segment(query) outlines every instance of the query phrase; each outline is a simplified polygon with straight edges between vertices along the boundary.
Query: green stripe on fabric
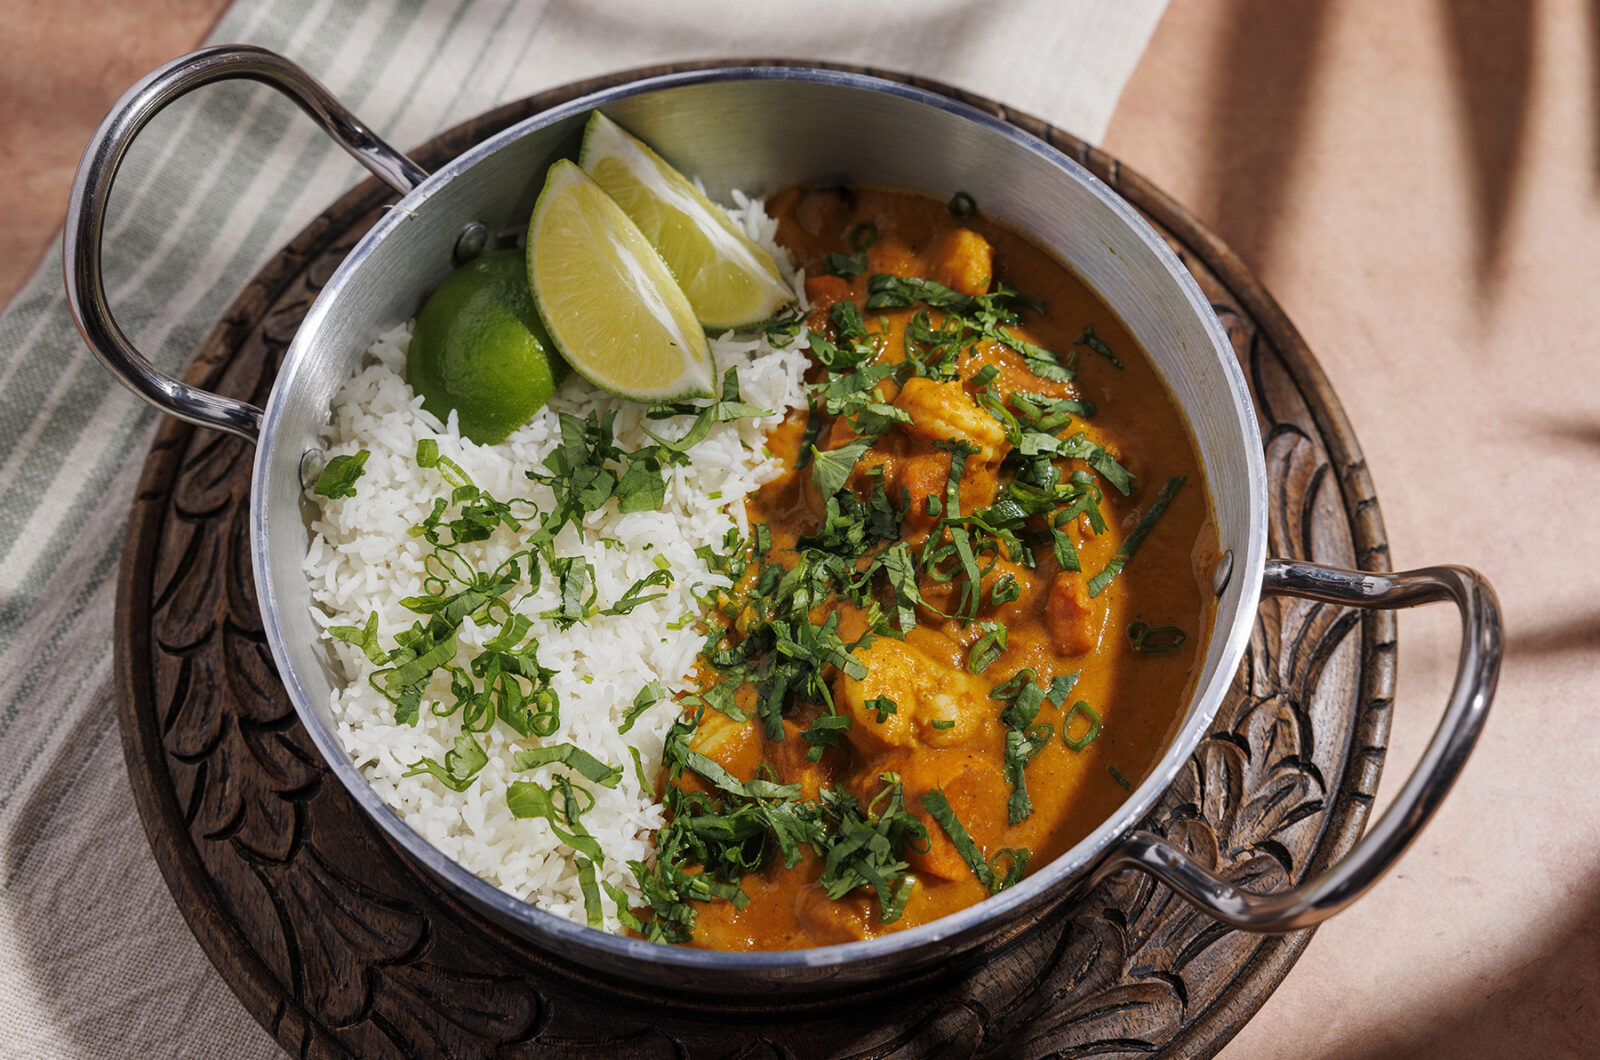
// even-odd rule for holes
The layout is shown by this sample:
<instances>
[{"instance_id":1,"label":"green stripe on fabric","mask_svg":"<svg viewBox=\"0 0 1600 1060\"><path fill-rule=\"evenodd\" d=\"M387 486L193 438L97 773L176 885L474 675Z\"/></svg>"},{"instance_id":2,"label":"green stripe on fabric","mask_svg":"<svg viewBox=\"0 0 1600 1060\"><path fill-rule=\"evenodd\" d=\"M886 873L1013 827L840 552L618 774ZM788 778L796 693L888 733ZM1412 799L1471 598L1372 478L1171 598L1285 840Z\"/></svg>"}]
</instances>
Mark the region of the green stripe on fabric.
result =
<instances>
[{"instance_id":1,"label":"green stripe on fabric","mask_svg":"<svg viewBox=\"0 0 1600 1060\"><path fill-rule=\"evenodd\" d=\"M0 800L0 816L2 816L16 794L21 789L34 766L43 755L51 740L62 724L75 713L70 710L62 710L55 713L45 730L39 737L19 767L12 773L9 784ZM77 703L91 677L96 675L97 668L85 668L63 700L67 704ZM103 638L100 650L95 657L103 660L111 658L114 653L110 638ZM113 713L107 704L107 713Z\"/></svg>"},{"instance_id":2,"label":"green stripe on fabric","mask_svg":"<svg viewBox=\"0 0 1600 1060\"><path fill-rule=\"evenodd\" d=\"M299 212L294 208L307 193L304 183L291 178L280 183L261 205L233 255L223 267L222 275L235 275L253 267L272 250L268 242L281 229L283 216ZM405 16L388 19L360 62L350 85L340 89L341 100L358 115L375 90L380 86L397 53L397 46L411 28L421 10L418 6ZM331 157L345 158L343 151L324 135L316 134L287 165L291 174L311 173ZM352 159L348 164L349 185L366 174ZM461 7L469 7L476 0L465 0ZM317 202L310 209L319 209L324 204Z\"/></svg>"},{"instance_id":3,"label":"green stripe on fabric","mask_svg":"<svg viewBox=\"0 0 1600 1060\"><path fill-rule=\"evenodd\" d=\"M21 688L0 716L0 737L4 737L56 653L64 637L69 636L86 600L93 598L114 569L116 556L120 553L120 534L114 534L112 543L79 593L72 615L54 629L30 673L24 675ZM123 463L113 457L130 453L129 444L147 435L154 416L149 411L137 406L130 415L125 415L111 443L100 448L103 458L94 470L107 472L104 476L93 473L83 481L74 509L64 521L65 525L76 525L77 509L88 509L104 500L98 479L112 479ZM388 52L395 39L406 32L420 10L413 7L407 19L389 19L355 78L356 84L344 89L345 96L354 104L375 90L394 57ZM241 249L221 272L225 276L248 265L263 252L249 243L260 231L253 231L240 243ZM30 571L24 592L30 599L50 576L58 561L48 555ZM289 167L289 173L300 173L332 149L328 142L319 139ZM210 322L219 307L197 306L173 331L179 331L186 323L198 327ZM263 218L277 216L289 195L285 195L286 180L252 229L271 227ZM7 621L0 617L0 643L9 642L18 630L19 621ZM241 281L220 281L212 286L218 297L229 297ZM99 385L87 388L109 395L109 376L101 376ZM80 410L86 408L81 391L71 404ZM70 449L70 443L63 439L57 443L57 450ZM25 779L20 776L12 778L12 790ZM295 197L305 191L301 185L293 185ZM458 22L462 8L456 12Z\"/></svg>"},{"instance_id":4,"label":"green stripe on fabric","mask_svg":"<svg viewBox=\"0 0 1600 1060\"><path fill-rule=\"evenodd\" d=\"M46 640L36 646L34 655L10 699L0 709L0 739L4 738L24 707L31 702L34 690L50 668L60 650L71 643L71 634L100 588L115 569L121 552L123 533L120 526L106 546L98 555L90 570L87 581L75 591L71 605ZM6 618L8 625L12 617L8 614Z\"/></svg>"},{"instance_id":5,"label":"green stripe on fabric","mask_svg":"<svg viewBox=\"0 0 1600 1060\"><path fill-rule=\"evenodd\" d=\"M466 13L474 6L476 0L467 0L452 13L440 38L437 51L442 53L459 29ZM405 114L414 100L417 92L432 71L432 67L425 67L421 75L410 82L400 99L391 112L398 117Z\"/></svg>"},{"instance_id":6,"label":"green stripe on fabric","mask_svg":"<svg viewBox=\"0 0 1600 1060\"><path fill-rule=\"evenodd\" d=\"M43 479L48 486L59 476L61 458L85 437L93 422L103 422L105 403L119 404L126 399L112 396L110 377L80 353L76 367L69 363L74 358L52 358L56 379L30 378L36 389L32 395L22 392L21 398L35 397L34 408L42 412L47 401L37 400L52 393L59 399L59 406L50 415L51 423L15 473L16 484L35 488ZM106 442L96 447L99 458L86 476L78 468L76 500L58 526L82 525L77 517L104 503L107 484L126 467L131 445L148 435L154 416L142 407L128 406L120 415ZM110 577L120 550L120 533L116 533L85 584L78 586L72 612L47 635L46 644L30 644L33 665L23 674L21 684L0 716L0 738L5 735L75 626L85 605ZM198 220L216 216L220 196L238 193L243 184L236 174L240 156L258 172L261 164L257 158L266 149L254 147L264 126L282 136L282 128L263 109L240 134L235 150L213 160L212 166L234 167L219 173L214 186L193 214ZM294 185L292 179L282 182L266 209L259 213L250 233L239 241L239 249L198 303L207 303L231 296L243 278L229 282L227 278L265 252L251 245L251 238L274 223L264 218L281 216L280 205L305 191L303 185ZM354 81L358 83L341 89L353 106L373 91L393 61L393 55L385 54L391 42L405 32L421 11L413 6L407 9L407 19L390 19ZM8 593L5 605L18 605L33 597L54 574L65 548L42 555L24 580L21 597ZM169 326L174 340L184 337L184 333L207 326L221 305L198 304ZM27 609L24 604L15 614L12 606L0 606L0 659L5 655ZM60 346L55 341L62 319L52 328L49 321L32 320L27 345ZM303 172L332 149L326 142L318 141L302 152L289 169L290 174ZM471 3L456 8L442 37L447 42L455 33ZM414 98L425 75L413 79L398 108L402 114ZM152 194L172 196L171 182L159 176L153 179ZM138 294L153 303L164 293L148 281ZM11 518L0 517L0 523L14 523L31 515L36 506L29 506L28 513L10 512ZM0 407L19 394L18 387L8 386L0 397ZM347 11L337 28L347 30L355 15ZM510 10L502 9L496 29L503 26ZM167 246L165 257L175 256L182 248ZM77 338L67 335L69 349L77 347ZM50 388L43 396L36 391L40 382ZM48 285L36 281L31 287L48 291ZM12 790L25 779L19 776L12 779ZM20 314L7 313L11 320L21 323ZM156 317L150 311L140 322ZM202 115L194 120L203 123L208 116ZM163 344L166 348L178 344L174 341ZM130 331L139 326L130 322ZM42 451L43 463L37 463ZM9 553L10 541L4 542ZM128 240L130 247L138 241ZM192 173L184 175L193 181Z\"/></svg>"},{"instance_id":7,"label":"green stripe on fabric","mask_svg":"<svg viewBox=\"0 0 1600 1060\"><path fill-rule=\"evenodd\" d=\"M70 320L52 315L66 310L60 263L60 241L47 250L46 260L0 316L0 350L13 350L10 365L27 364L26 354L45 327L66 321L65 336L72 342L72 328ZM225 14L217 29L224 39L250 39L272 9L272 5L265 3L235 3ZM157 167L152 166L142 176L126 162L119 174L119 186L134 188L130 206L137 207L152 188ZM36 324L20 344L11 342L11 328L27 328L26 320L34 314ZM168 145L173 151L187 137L178 137ZM187 113L191 117L198 114L198 109L190 108ZM114 229L105 238L115 238ZM9 381L9 377L0 375L0 380Z\"/></svg>"},{"instance_id":8,"label":"green stripe on fabric","mask_svg":"<svg viewBox=\"0 0 1600 1060\"><path fill-rule=\"evenodd\" d=\"M548 0L545 4L518 48L516 57L508 67L506 75L488 98L498 101L503 101L509 86L516 75L555 4L555 0Z\"/></svg>"},{"instance_id":9,"label":"green stripe on fabric","mask_svg":"<svg viewBox=\"0 0 1600 1060\"><path fill-rule=\"evenodd\" d=\"M14 847L14 860L0 891L10 890L41 839L50 832L47 827L68 795L77 789L80 778L105 742L107 735L115 726L115 712L107 710L103 712L82 755L69 775L59 780L59 791L49 803L44 813L33 818L35 826L23 839L19 847Z\"/></svg>"},{"instance_id":10,"label":"green stripe on fabric","mask_svg":"<svg viewBox=\"0 0 1600 1060\"><path fill-rule=\"evenodd\" d=\"M83 480L62 522L71 527L103 500L105 488L116 475L129 446L146 435L153 418L144 406L135 406L133 417L122 424ZM388 20L358 71L348 99L363 100L378 87L391 59L393 44L409 30L414 18ZM259 239L277 223L266 219L280 216L291 198L301 195L303 187L286 181L268 205L221 274L234 275L249 267L261 255ZM24 594L30 597L50 578L57 564L56 553L49 553L36 562L21 581ZM81 401L63 407L68 423L50 425L51 436L81 435L72 419L95 418L96 409ZM91 376L80 388L106 398L118 397L109 376L96 365L86 364L82 370ZM301 173L316 163L317 157L336 149L319 135L289 166L289 173ZM0 611L0 656L18 630ZM193 326L212 320L221 307L201 306L184 323ZM212 300L233 296L228 284L218 283L210 293ZM9 551L9 544L0 550L0 558Z\"/></svg>"},{"instance_id":11,"label":"green stripe on fabric","mask_svg":"<svg viewBox=\"0 0 1600 1060\"><path fill-rule=\"evenodd\" d=\"M137 206L149 192L157 175L168 171L169 160L192 141L188 135L194 121L201 117L203 109L197 99L187 107L180 105L176 113L182 116L174 135L154 141L157 149L154 153L134 152L135 157L126 160L119 175L118 185L132 190L129 206ZM265 3L235 3L224 16L224 23L235 23L224 38L213 36L208 43L222 40L257 41L264 44L278 28L268 23L268 16L275 11L280 16L293 9ZM115 241L138 214L131 211L121 222L108 225L105 239ZM312 0L298 0L306 4Z\"/></svg>"},{"instance_id":12,"label":"green stripe on fabric","mask_svg":"<svg viewBox=\"0 0 1600 1060\"><path fill-rule=\"evenodd\" d=\"M89 423L100 420L99 412L115 385L108 376L85 358L75 376L73 400L63 402L25 459L25 466L10 490L0 495L0 530L11 531L0 545L0 563L9 556L18 532L35 511L25 500L46 484ZM256 220L229 261L216 270L219 276L241 278L212 283L200 297L199 303L170 329L191 348L243 280L244 272L261 258L267 234L278 229L278 219L305 188L292 177L279 184L277 192L257 214ZM389 45L409 28L410 21L391 20L393 28L369 44L354 93L345 93L355 104L365 99L380 81L394 54ZM97 502L94 485L104 481L120 455L109 445L84 477L75 507ZM308 127L308 144L286 169L289 174L303 173L336 148ZM288 107L275 119L263 111L256 124L271 124L270 131L247 129L247 135L275 146L297 112ZM200 216L226 199L235 202L249 186L223 176L208 194ZM48 577L50 565L35 564L25 580L35 586ZM450 23L457 26L464 11L472 5L470 0L456 9ZM176 344L168 341L158 346L164 349ZM6 641L0 629L0 651ZM13 501L15 508L3 507Z\"/></svg>"},{"instance_id":13,"label":"green stripe on fabric","mask_svg":"<svg viewBox=\"0 0 1600 1060\"><path fill-rule=\"evenodd\" d=\"M503 47L503 43L500 39L506 23L517 6L515 2L507 2L503 8L492 29L485 36L469 67L471 73L466 77L458 79L455 92L444 109L441 121L446 123L456 121L457 108L461 100L483 66L486 57L492 49Z\"/></svg>"},{"instance_id":14,"label":"green stripe on fabric","mask_svg":"<svg viewBox=\"0 0 1600 1060\"><path fill-rule=\"evenodd\" d=\"M343 153L293 108L283 111L286 123L282 134L263 155L261 164L240 170L239 179L229 192L240 205L232 208L219 224L236 232L226 245L233 248L226 260L213 262L209 255L180 279L172 294L183 313L182 320L171 323L169 332L196 320L208 325L256 265L273 252L272 235L282 229L284 216L311 218L329 193L308 189L303 175L314 171L320 161ZM385 33L368 38L358 61L367 88L357 94L342 85L337 89L351 107L358 110L379 71L386 69L392 57L386 47L394 39ZM353 57L331 54L305 56L310 69L330 68ZM167 333L158 329L147 341L153 346L168 346ZM366 12L371 5L337 8L355 16ZM234 219L237 215L248 220L250 228L238 233ZM360 174L354 161L348 163L349 184ZM200 305L209 299L218 305L212 312L203 312ZM206 279L207 275L240 278L231 282ZM301 210L296 207L308 193L314 198ZM282 171L285 177L272 184L269 174ZM409 23L390 19L390 23L398 27Z\"/></svg>"},{"instance_id":15,"label":"green stripe on fabric","mask_svg":"<svg viewBox=\"0 0 1600 1060\"><path fill-rule=\"evenodd\" d=\"M56 390L64 373L87 362L89 357L69 318L63 312L42 335L12 355L22 360L16 375L0 395L0 420L10 428L0 434L0 466L4 466L27 430L47 406L47 397ZM137 230L125 238L108 240L104 247L104 266L106 277L127 276L171 240L170 236L158 237L153 248L143 233L170 233L175 229L178 209L186 201L187 191L213 171L238 164L239 150L248 149L247 136L241 136L237 150L207 159L199 144L191 143L167 171L147 174L151 195L136 206L141 216ZM238 99L228 89L240 90L244 87L223 85L191 98L202 109L194 122L202 128L228 127L230 115L236 114ZM112 300L120 324L131 336L160 309L161 285L152 283L136 297ZM26 497L19 502L12 498L0 512L0 534L10 529L32 509ZM157 349L146 351L152 362L172 372L187 354L186 350ZM142 185L139 168L151 164L150 152L134 148L124 166L134 185ZM264 31L265 45L283 47L289 37L277 26ZM133 193L122 193L123 179L118 180L109 217L118 218L118 204ZM174 114L162 114L144 136L157 137ZM309 9L310 0L285 5L285 17ZM60 276L59 254L51 254L52 272ZM0 349L8 346L4 332L0 330ZM152 147L156 140L142 141ZM43 355L41 348L55 355Z\"/></svg>"},{"instance_id":16,"label":"green stripe on fabric","mask_svg":"<svg viewBox=\"0 0 1600 1060\"><path fill-rule=\"evenodd\" d=\"M79 438L88 422L101 419L98 413L107 399L115 395L114 382L99 366L85 360L75 379L75 399L65 403L34 450L27 457L38 465L25 470L13 491L39 489L37 472L51 473ZM278 219L305 190L302 184L287 179L267 202L230 260L217 273L223 276L241 276L261 258L266 237L278 227ZM393 45L409 28L415 18L387 20L384 30L369 46L347 97L357 104L375 90L393 57ZM77 511L99 502L100 487L120 461L121 447L107 444L82 481L66 523L70 526ZM176 332L194 331L197 343L200 329L216 317L224 298L230 298L243 280L214 282L204 295L200 304L172 329ZM337 148L318 134L287 167L288 173L303 173ZM0 543L0 562L11 552L11 541L33 512L0 511L0 528L12 530L6 542ZM35 564L25 577L25 589L38 587L48 577L53 564ZM0 624L0 651L4 651L6 629ZM125 425L140 428L148 421L142 418Z\"/></svg>"},{"instance_id":17,"label":"green stripe on fabric","mask_svg":"<svg viewBox=\"0 0 1600 1060\"><path fill-rule=\"evenodd\" d=\"M86 357L77 358L77 369L68 380L56 380L56 388L48 395L31 395L36 415L57 411L32 445L15 480L0 498L0 531L8 531L0 545L0 563L10 554L12 541L37 508L28 499L40 496L40 489L54 478L57 467L82 437L83 429L98 416L115 384L110 375ZM178 277L172 259L185 252L182 243L166 239L154 254L162 265L149 279L138 303L119 314L126 329L151 352L155 363L184 359L243 279L248 265L270 251L265 247L242 248L209 286L197 304L166 330L180 342L149 341L153 337L139 334L160 311L160 303L173 297L170 284L181 284L193 277ZM257 102L255 119L244 129L233 152L213 167L219 175L197 208L192 224L198 229L220 230L244 204L240 200L247 181L259 172L295 120L304 121L290 102L262 95ZM327 30L349 29L347 23L355 10L331 3L320 21L308 31L314 39L328 39ZM120 455L107 449L87 474L85 485L103 480L107 460L115 462ZM26 424L11 440L28 438ZM12 446L0 441L0 460ZM315 134L309 124L303 135L308 139ZM293 184L293 168L284 184Z\"/></svg>"},{"instance_id":18,"label":"green stripe on fabric","mask_svg":"<svg viewBox=\"0 0 1600 1060\"><path fill-rule=\"evenodd\" d=\"M151 121L130 150L123 166L138 177L150 172L158 188L136 217L125 212L125 192L113 190L108 216L109 252L129 250L119 238L127 228L162 233L176 231L190 204L191 193L210 172L225 171L239 158L237 149L225 157L207 152L207 145L192 134L186 138L178 135L184 108L199 108L192 125L197 132L235 129L242 114L263 100L277 100L277 94L254 84L233 81L215 83L187 96ZM336 5L322 0L284 0L250 42L280 52L297 51L303 41L315 36L316 23L325 22ZM140 266L144 259L136 257L107 259L108 276L127 276ZM247 150L251 145L245 141L238 146ZM159 194L163 184L168 194Z\"/></svg>"}]
</instances>

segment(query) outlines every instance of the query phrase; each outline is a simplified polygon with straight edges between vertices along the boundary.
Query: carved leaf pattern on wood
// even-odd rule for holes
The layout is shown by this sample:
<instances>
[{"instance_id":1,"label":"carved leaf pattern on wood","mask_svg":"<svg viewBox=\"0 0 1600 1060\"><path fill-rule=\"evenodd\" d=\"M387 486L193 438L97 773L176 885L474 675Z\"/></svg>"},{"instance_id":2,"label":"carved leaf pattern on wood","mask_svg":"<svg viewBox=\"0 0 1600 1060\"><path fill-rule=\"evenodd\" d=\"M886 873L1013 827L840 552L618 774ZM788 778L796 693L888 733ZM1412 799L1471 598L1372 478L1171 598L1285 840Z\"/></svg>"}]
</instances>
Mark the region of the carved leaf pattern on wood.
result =
<instances>
[{"instance_id":1,"label":"carved leaf pattern on wood","mask_svg":"<svg viewBox=\"0 0 1600 1060\"><path fill-rule=\"evenodd\" d=\"M1043 919L993 966L963 972L939 987L823 1020L769 1005L720 1021L661 1005L620 1004L563 973L442 893L383 838L321 764L277 679L256 608L248 545L249 446L225 436L169 424L160 434L130 538L157 541L136 581L147 602L151 638L123 722L157 735L168 788L179 812L161 825L185 833L194 853L185 877L238 936L198 934L221 966L229 966L230 946L252 953L272 982L236 988L285 1046L301 1056L725 1057L743 1060L822 1056L1208 1056L1222 1041L1193 1035L1209 1021L1226 1028L1228 1005L1249 1004L1241 971L1276 944L1227 931L1142 874L1120 873ZM1362 689L1388 690L1366 667L1382 624L1323 604L1264 600L1241 668L1212 729L1145 824L1232 880L1263 891L1288 885L1331 848L1327 812L1335 800L1371 797L1345 774L1350 760L1381 758L1382 725L1368 726L1366 747L1349 747ZM1352 506L1372 503L1363 466L1333 467L1307 385L1259 318L1249 274L1165 199L1105 156L1042 123L974 96L955 94L1052 142L1168 223L1167 239L1201 284L1250 380L1267 450L1272 553L1352 565L1381 555L1381 528L1358 541ZM310 226L239 299L191 371L191 381L260 402L314 295L381 210L381 191L356 191ZM421 156L432 166L523 116L578 94L572 87L511 106L439 138Z\"/></svg>"}]
</instances>

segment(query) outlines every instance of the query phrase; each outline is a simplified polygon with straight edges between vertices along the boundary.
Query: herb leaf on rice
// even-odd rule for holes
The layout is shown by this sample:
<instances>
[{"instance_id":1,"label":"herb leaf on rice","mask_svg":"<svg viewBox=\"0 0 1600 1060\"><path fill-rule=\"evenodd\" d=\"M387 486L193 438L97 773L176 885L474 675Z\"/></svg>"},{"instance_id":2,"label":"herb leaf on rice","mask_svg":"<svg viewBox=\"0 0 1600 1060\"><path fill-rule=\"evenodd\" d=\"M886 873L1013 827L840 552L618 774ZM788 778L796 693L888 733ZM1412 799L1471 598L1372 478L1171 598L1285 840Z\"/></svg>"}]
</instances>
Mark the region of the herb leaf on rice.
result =
<instances>
[{"instance_id":1,"label":"herb leaf on rice","mask_svg":"<svg viewBox=\"0 0 1600 1060\"><path fill-rule=\"evenodd\" d=\"M444 852L514 894L573 919L614 930L635 920L630 908L646 904L629 862L651 859L651 835L666 820L653 788L675 695L684 692L704 631L679 617L701 614L707 594L729 585L728 538L742 539L743 499L777 470L763 443L772 417L804 402L803 330L795 328L782 350L761 333L711 341L723 378L717 401L649 409L570 381L526 424L494 448L474 445L419 407L403 381L405 331L385 335L335 400L329 452L368 455L339 465L360 470L361 488L335 506L320 496L307 563L315 602L351 681L332 695L342 739L375 789ZM771 225L756 208L749 223Z\"/></svg>"}]
</instances>

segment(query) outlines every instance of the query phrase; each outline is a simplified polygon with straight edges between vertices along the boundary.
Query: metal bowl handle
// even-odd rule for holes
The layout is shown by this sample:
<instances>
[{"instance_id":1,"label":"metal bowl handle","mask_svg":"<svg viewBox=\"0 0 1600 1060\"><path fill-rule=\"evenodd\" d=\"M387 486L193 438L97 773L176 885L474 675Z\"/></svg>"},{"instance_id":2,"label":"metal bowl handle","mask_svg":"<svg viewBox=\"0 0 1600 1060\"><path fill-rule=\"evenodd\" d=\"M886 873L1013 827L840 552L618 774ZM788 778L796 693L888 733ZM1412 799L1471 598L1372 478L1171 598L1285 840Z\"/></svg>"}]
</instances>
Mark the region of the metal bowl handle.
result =
<instances>
[{"instance_id":1,"label":"metal bowl handle","mask_svg":"<svg viewBox=\"0 0 1600 1060\"><path fill-rule=\"evenodd\" d=\"M63 236L63 263L69 307L86 342L104 364L124 384L159 409L189 422L222 430L256 443L263 413L254 405L194 388L159 372L136 348L113 319L104 286L101 257L104 222L113 180L132 140L165 106L196 88L214 81L244 79L265 83L290 98L330 136L377 177L403 195L426 179L428 173L367 129L306 71L278 54L254 46L224 45L196 51L167 63L138 82L115 104L92 137L76 173Z\"/></svg>"},{"instance_id":2,"label":"metal bowl handle","mask_svg":"<svg viewBox=\"0 0 1600 1060\"><path fill-rule=\"evenodd\" d=\"M1377 882L1419 834L1455 781L1482 729L1496 685L1502 651L1498 603L1492 588L1478 573L1464 567L1444 566L1393 574L1363 572L1288 560L1268 560L1262 593L1300 597L1364 608L1402 608L1449 599L1456 603L1463 623L1463 638L1454 686L1442 720L1421 760L1390 808L1345 857L1320 876L1283 892L1264 894L1247 891L1222 878L1161 837L1141 830L1130 834L1103 863L1099 876L1131 866L1152 874L1203 911L1232 927L1261 932L1285 932L1309 927L1342 910Z\"/></svg>"}]
</instances>

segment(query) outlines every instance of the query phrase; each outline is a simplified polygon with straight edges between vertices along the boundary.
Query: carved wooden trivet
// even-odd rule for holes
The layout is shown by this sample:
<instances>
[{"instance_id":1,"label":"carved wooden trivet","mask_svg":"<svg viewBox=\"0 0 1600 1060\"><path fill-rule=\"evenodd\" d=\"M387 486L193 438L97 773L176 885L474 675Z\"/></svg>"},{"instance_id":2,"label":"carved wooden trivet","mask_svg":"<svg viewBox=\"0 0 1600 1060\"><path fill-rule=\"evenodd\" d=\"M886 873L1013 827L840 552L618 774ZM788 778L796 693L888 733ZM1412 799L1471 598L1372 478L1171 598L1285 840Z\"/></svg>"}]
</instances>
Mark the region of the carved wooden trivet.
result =
<instances>
[{"instance_id":1,"label":"carved wooden trivet","mask_svg":"<svg viewBox=\"0 0 1600 1060\"><path fill-rule=\"evenodd\" d=\"M144 469L121 567L116 631L119 718L133 791L160 868L198 940L248 1009L292 1055L311 1057L607 1057L1211 1056L1244 1024L1287 973L1311 933L1265 938L1224 929L1139 873L1114 876L1069 909L1056 909L1009 953L942 985L907 996L801 1008L671 1008L630 989L581 984L447 895L386 840L321 763L276 676L256 604L248 550L249 445L170 419L160 429ZM1395 630L1393 615L1280 598L1262 603L1247 655L1211 731L1147 823L1231 878L1261 888L1282 887L1326 866L1355 843L1377 785L1390 718ZM1329 385L1293 327L1239 259L1172 201L1107 155L1039 121L945 85L864 69L955 97L1027 129L1076 158L1140 208L1177 249L1222 318L1252 387L1267 452L1271 554L1387 570L1382 520L1357 442ZM281 358L317 291L393 196L370 180L329 208L261 271L206 340L186 377L191 384L264 403ZM444 133L413 156L430 169L498 130L557 103L638 77L711 64L651 68L575 84L506 106Z\"/></svg>"}]
</instances>

